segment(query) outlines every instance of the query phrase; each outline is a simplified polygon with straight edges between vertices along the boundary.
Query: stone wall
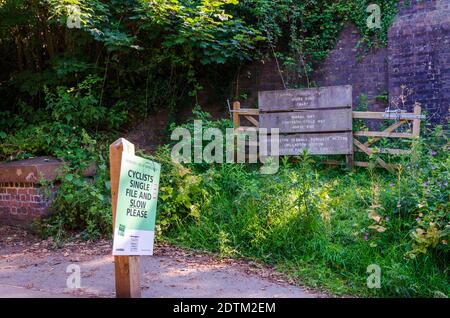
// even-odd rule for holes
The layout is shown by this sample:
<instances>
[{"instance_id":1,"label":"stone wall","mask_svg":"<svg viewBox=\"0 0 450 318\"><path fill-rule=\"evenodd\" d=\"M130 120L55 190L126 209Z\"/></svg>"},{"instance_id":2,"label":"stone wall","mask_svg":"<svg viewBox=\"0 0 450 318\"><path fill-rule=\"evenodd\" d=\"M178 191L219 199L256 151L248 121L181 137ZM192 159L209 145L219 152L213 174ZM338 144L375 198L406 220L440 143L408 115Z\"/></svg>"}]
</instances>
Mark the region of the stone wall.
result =
<instances>
[{"instance_id":1,"label":"stone wall","mask_svg":"<svg viewBox=\"0 0 450 318\"><path fill-rule=\"evenodd\" d=\"M51 199L51 195L46 196L41 186L42 180L51 181L55 180L63 163L55 158L47 157L38 157L29 159L18 161L0 163L0 224L5 224L26 227L30 226L34 220L44 217L50 212Z\"/></svg>"},{"instance_id":2,"label":"stone wall","mask_svg":"<svg viewBox=\"0 0 450 318\"><path fill-rule=\"evenodd\" d=\"M235 92L232 93L241 101L241 106L243 107L258 108L258 91L282 90L284 88L282 80L275 61L274 59L267 59L267 60L255 63L242 70L238 80L233 87L235 87Z\"/></svg>"}]
</instances>

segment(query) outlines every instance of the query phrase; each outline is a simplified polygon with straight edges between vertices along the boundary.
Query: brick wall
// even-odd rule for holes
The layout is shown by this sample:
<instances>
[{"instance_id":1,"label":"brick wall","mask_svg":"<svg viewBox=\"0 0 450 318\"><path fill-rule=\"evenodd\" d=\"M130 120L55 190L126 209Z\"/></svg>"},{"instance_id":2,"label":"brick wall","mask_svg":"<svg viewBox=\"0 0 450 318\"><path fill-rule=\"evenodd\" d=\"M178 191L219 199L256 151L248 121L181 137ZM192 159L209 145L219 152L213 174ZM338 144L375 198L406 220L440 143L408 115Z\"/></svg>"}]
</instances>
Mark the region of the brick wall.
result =
<instances>
[{"instance_id":1,"label":"brick wall","mask_svg":"<svg viewBox=\"0 0 450 318\"><path fill-rule=\"evenodd\" d=\"M408 108L412 108L414 101L419 101L428 113L428 118L434 122L445 122L450 106L450 0L436 0L420 1L416 0L411 7L402 10L395 21L389 32L389 92L391 96L398 96L401 84L413 89L413 93L407 104Z\"/></svg>"},{"instance_id":2,"label":"brick wall","mask_svg":"<svg viewBox=\"0 0 450 318\"><path fill-rule=\"evenodd\" d=\"M27 225L31 224L32 220L39 218L47 214L50 204L50 200L46 198L43 192L35 183L30 183L0 182L0 224L17 225Z\"/></svg>"},{"instance_id":3,"label":"brick wall","mask_svg":"<svg viewBox=\"0 0 450 318\"><path fill-rule=\"evenodd\" d=\"M339 39L335 48L331 51L329 55L313 75L313 80L320 86L353 85L353 104L355 108L358 105L359 99L362 94L367 96L370 109L374 111L383 111L386 106L378 101L375 97L383 94L388 91L387 52L387 48L378 49L374 49L366 55L356 49L360 36L356 27L352 24L347 24L341 32Z\"/></svg>"},{"instance_id":4,"label":"brick wall","mask_svg":"<svg viewBox=\"0 0 450 318\"><path fill-rule=\"evenodd\" d=\"M375 97L388 91L391 98L398 96L402 85L407 85L413 92L406 106L411 109L415 101L420 102L427 113L430 121L437 123L445 123L449 112L450 104L450 0L408 0L409 6L399 2L399 12L392 27L389 31L389 43L387 48L373 50L361 58L355 47L360 38L356 27L350 24L346 25L342 31L335 47L317 69L311 78L320 86L347 85L353 85L354 106L358 105L358 99L361 94L368 95L369 109L379 111L384 109L385 104L379 101ZM257 107L257 92L265 90L278 90L284 88L275 61L269 60L255 63L242 70L238 81L233 85L237 88L230 95L238 97L244 107ZM239 97L245 95L247 99Z\"/></svg>"},{"instance_id":5,"label":"brick wall","mask_svg":"<svg viewBox=\"0 0 450 318\"><path fill-rule=\"evenodd\" d=\"M239 79L233 84L233 95L238 97L242 107L246 107L257 108L258 104L258 91L282 90L284 88L282 80L275 61L274 59L265 59L267 60L255 63L243 69L240 73Z\"/></svg>"},{"instance_id":6,"label":"brick wall","mask_svg":"<svg viewBox=\"0 0 450 318\"><path fill-rule=\"evenodd\" d=\"M5 224L24 227L29 227L35 219L41 218L47 215L51 212L51 202L58 189L59 185L58 177L63 176L61 168L66 164L52 157L36 157L24 160L8 162L0 162L0 224ZM87 178L95 175L95 165L92 165L83 172L83 176ZM52 185L50 192L44 191L41 180L51 183Z\"/></svg>"}]
</instances>

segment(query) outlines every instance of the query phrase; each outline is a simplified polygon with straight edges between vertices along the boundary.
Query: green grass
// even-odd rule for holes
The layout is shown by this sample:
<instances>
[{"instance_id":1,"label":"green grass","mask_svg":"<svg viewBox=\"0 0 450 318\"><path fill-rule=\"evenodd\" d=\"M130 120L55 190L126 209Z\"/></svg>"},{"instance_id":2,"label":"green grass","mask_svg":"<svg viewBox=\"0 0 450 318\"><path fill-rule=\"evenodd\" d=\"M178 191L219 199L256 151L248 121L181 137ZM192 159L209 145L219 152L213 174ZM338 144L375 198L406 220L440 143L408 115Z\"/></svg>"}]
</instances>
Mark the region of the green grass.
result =
<instances>
[{"instance_id":1,"label":"green grass","mask_svg":"<svg viewBox=\"0 0 450 318\"><path fill-rule=\"evenodd\" d=\"M203 205L199 217L186 220L165 233L166 238L183 246L215 252L224 257L242 257L260 260L271 265L300 283L339 295L348 295L382 297L435 297L450 294L448 258L448 250L429 248L426 254L411 258L407 256L413 245L411 232L415 227L417 211L413 197L419 188L411 188L410 176L400 180L402 206L398 207L398 180L396 176L383 171L360 169L353 173L342 170L325 168L302 162L293 165L285 162L278 174L273 176L261 175L247 166L237 165L221 165L199 174L206 179L205 186L208 192L208 202ZM381 289L368 289L366 267L375 263L381 267ZM372 205L377 205L376 211L382 218L381 223L386 230L381 233L368 227L376 223L367 216Z\"/></svg>"}]
</instances>

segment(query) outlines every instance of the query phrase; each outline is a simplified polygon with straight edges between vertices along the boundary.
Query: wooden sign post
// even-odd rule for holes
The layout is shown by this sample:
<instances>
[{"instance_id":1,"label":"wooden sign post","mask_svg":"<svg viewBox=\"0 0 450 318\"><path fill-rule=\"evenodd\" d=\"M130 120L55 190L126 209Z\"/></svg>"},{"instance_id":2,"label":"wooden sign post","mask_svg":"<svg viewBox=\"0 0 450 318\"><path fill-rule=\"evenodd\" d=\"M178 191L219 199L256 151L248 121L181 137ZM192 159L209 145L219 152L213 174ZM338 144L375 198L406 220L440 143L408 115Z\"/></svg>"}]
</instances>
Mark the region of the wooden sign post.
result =
<instances>
[{"instance_id":1,"label":"wooden sign post","mask_svg":"<svg viewBox=\"0 0 450 318\"><path fill-rule=\"evenodd\" d=\"M140 256L114 256L115 270L116 298L141 298L140 273ZM110 145L110 167L111 183L112 205L113 232L114 234L119 187L121 163L122 159L122 153L126 153L134 155L135 151L134 145L125 139L121 138Z\"/></svg>"}]
</instances>

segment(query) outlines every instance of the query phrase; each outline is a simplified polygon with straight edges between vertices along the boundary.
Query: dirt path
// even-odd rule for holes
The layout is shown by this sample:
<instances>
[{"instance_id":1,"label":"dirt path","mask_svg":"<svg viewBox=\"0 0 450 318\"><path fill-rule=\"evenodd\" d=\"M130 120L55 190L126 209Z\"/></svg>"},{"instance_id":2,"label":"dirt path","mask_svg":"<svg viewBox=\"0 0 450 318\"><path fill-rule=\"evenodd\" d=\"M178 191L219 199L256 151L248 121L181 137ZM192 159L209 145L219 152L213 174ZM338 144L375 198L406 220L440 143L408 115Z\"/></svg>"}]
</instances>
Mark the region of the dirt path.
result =
<instances>
[{"instance_id":1,"label":"dirt path","mask_svg":"<svg viewBox=\"0 0 450 318\"><path fill-rule=\"evenodd\" d=\"M42 241L22 231L6 227L0 227L0 297L16 296L21 297L114 297L113 260L111 253L111 241L86 242L80 241L68 243L57 249L53 247L52 241ZM292 285L273 270L254 262L217 259L207 254L187 251L168 245L160 245L155 248L155 256L142 257L142 297L231 297L235 298L266 297L326 297L326 295L310 291ZM81 288L75 290L66 288L66 281L69 276L66 272L67 266L71 264L78 264L81 270Z\"/></svg>"}]
</instances>

